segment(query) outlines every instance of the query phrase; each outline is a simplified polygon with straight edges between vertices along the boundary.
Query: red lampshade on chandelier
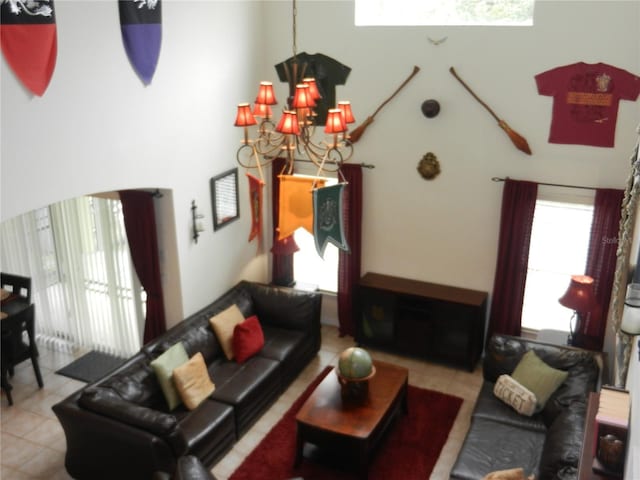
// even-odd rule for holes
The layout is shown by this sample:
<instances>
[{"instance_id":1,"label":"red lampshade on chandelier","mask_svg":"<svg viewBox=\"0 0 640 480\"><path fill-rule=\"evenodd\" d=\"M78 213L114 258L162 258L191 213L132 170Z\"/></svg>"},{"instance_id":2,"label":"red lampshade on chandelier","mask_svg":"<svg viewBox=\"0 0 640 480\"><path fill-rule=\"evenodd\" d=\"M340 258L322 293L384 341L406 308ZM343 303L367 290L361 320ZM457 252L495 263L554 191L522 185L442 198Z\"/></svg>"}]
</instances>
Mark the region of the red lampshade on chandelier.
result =
<instances>
[{"instance_id":1,"label":"red lampshade on chandelier","mask_svg":"<svg viewBox=\"0 0 640 480\"><path fill-rule=\"evenodd\" d=\"M330 137L314 141L316 126L314 109L321 98L315 79L308 77L300 79L290 78L291 86L295 85L294 93L277 124L272 123L272 106L277 104L272 82L264 81L260 83L253 110L248 103L239 103L235 125L244 129L244 137L237 153L237 162L245 168L258 168L261 175L261 167L271 162L275 157L282 156L287 158L287 173L293 173L293 164L296 160L311 161L320 169L326 168L327 164L338 167L353 156L353 145L349 140L348 125L355 122L350 103L346 101L338 102L337 108L329 109L324 130ZM296 0L293 0L293 39L294 63L296 60ZM258 125L256 138L250 138L249 126ZM294 76L298 69L294 68ZM261 119L258 124L256 117Z\"/></svg>"}]
</instances>

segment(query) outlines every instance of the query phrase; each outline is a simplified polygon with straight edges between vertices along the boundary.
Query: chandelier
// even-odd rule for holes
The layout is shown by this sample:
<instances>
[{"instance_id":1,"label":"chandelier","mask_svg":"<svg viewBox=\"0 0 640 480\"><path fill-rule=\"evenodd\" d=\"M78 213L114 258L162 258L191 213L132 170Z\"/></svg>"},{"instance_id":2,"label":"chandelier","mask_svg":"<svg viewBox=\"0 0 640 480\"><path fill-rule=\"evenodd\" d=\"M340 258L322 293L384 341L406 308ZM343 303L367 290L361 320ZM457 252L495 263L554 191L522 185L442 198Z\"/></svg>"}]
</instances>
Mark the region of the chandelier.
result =
<instances>
[{"instance_id":1,"label":"chandelier","mask_svg":"<svg viewBox=\"0 0 640 480\"><path fill-rule=\"evenodd\" d=\"M296 0L293 0L293 55L290 68L285 69L291 95L276 124L273 120L272 106L277 104L272 82L264 81L260 83L253 109L249 103L240 103L237 108L237 113L234 125L243 128L244 135L237 153L237 161L244 169L257 168L262 179L262 168L278 157L285 157L286 165L283 173L292 174L295 161L311 162L320 170L338 170L341 164L348 161L353 154L353 145L348 134L348 125L355 122L350 103L342 100L333 108L328 109L322 137L318 140L315 107L321 98L315 78L305 77L306 65L298 62L296 38L297 25L296 21L297 11ZM250 137L249 127L257 126L256 137Z\"/></svg>"}]
</instances>

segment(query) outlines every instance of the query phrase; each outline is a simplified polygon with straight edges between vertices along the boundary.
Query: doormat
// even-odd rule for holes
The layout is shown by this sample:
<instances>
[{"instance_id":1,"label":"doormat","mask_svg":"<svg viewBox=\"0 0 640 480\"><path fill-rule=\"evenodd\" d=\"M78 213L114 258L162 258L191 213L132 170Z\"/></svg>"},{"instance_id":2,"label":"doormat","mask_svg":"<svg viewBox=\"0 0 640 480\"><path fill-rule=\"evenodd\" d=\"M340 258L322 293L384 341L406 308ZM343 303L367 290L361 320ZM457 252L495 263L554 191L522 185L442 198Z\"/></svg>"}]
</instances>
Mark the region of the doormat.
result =
<instances>
[{"instance_id":1,"label":"doormat","mask_svg":"<svg viewBox=\"0 0 640 480\"><path fill-rule=\"evenodd\" d=\"M93 350L64 367L56 371L56 373L65 376L84 382L91 383L103 377L123 364L127 359Z\"/></svg>"}]
</instances>

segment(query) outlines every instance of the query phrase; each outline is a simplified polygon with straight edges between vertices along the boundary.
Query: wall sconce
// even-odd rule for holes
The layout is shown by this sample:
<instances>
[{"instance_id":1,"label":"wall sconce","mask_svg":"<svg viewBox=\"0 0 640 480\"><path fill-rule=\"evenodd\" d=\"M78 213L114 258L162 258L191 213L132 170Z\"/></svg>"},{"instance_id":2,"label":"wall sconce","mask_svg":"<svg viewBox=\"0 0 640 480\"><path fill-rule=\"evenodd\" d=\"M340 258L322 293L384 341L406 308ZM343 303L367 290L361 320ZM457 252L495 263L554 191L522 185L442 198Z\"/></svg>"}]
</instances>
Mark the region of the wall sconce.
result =
<instances>
[{"instance_id":1,"label":"wall sconce","mask_svg":"<svg viewBox=\"0 0 640 480\"><path fill-rule=\"evenodd\" d=\"M632 283L627 286L627 290L621 322L620 326L620 330L624 333L631 336L640 335L640 283Z\"/></svg>"},{"instance_id":2,"label":"wall sconce","mask_svg":"<svg viewBox=\"0 0 640 480\"><path fill-rule=\"evenodd\" d=\"M201 232L205 230L203 221L204 215L197 212L197 207L194 199L192 202L191 206L192 216L193 240L197 243L199 237Z\"/></svg>"}]
</instances>

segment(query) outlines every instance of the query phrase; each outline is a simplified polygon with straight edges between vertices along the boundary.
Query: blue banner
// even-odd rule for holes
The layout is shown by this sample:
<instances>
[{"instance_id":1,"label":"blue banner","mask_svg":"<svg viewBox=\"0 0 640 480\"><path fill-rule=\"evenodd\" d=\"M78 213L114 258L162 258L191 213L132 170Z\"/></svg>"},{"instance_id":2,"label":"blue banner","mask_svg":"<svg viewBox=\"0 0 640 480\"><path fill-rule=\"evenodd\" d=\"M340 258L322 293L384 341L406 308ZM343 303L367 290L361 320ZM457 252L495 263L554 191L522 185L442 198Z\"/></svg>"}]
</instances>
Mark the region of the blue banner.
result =
<instances>
[{"instance_id":1,"label":"blue banner","mask_svg":"<svg viewBox=\"0 0 640 480\"><path fill-rule=\"evenodd\" d=\"M145 85L150 84L157 66L160 50L162 33L161 16L161 0L119 0L119 9L122 37L126 53L134 69Z\"/></svg>"}]
</instances>

